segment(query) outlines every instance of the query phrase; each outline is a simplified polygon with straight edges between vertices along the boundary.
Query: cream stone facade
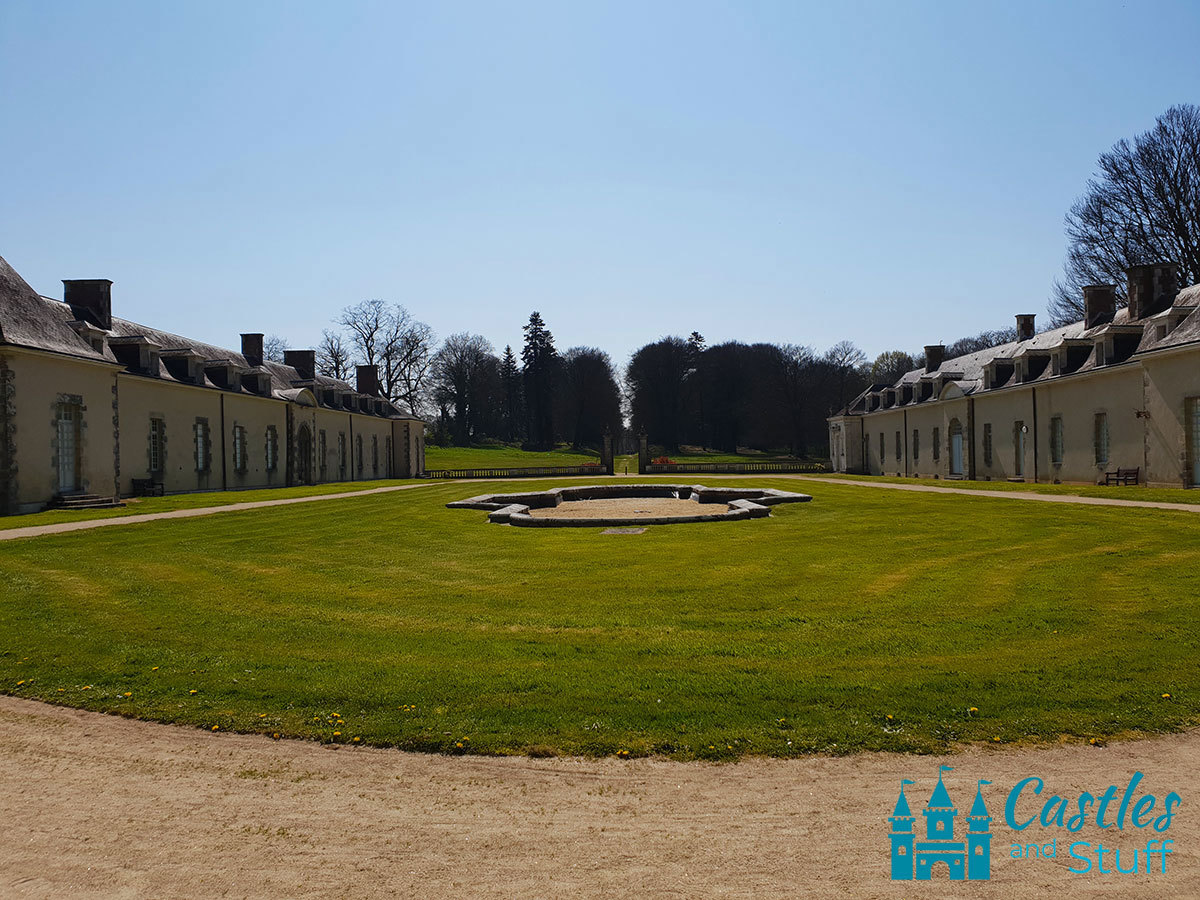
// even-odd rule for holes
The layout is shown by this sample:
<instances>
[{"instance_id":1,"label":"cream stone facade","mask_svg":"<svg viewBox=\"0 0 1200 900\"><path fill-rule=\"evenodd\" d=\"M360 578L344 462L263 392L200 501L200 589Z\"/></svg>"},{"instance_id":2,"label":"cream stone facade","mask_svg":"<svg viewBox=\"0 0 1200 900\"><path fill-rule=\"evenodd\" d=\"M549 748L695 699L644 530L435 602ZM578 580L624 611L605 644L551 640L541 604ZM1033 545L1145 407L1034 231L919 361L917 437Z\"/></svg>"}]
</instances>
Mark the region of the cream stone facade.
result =
<instances>
[{"instance_id":1,"label":"cream stone facade","mask_svg":"<svg viewBox=\"0 0 1200 900\"><path fill-rule=\"evenodd\" d=\"M51 504L86 505L132 495L136 488L177 492L238 489L418 476L424 470L424 423L381 397L375 367L359 366L357 386L316 374L313 350L287 351L285 364L263 360L262 334L243 334L241 352L226 350L111 316L110 281L66 281L64 301L38 296L4 260L0 258L0 514L35 511Z\"/></svg>"},{"instance_id":2,"label":"cream stone facade","mask_svg":"<svg viewBox=\"0 0 1200 900\"><path fill-rule=\"evenodd\" d=\"M1108 472L1137 468L1139 483L1179 487L1200 487L1200 284L1178 291L1175 265L1163 264L1131 268L1127 285L1128 306L1118 311L1116 285L1097 285L1085 289L1085 320L1036 335L1032 316L1018 316L1018 341L944 361L941 346L926 347L926 367L905 374L896 383L872 385L829 421L831 468L839 472L907 477L1083 483L1103 483Z\"/></svg>"}]
</instances>

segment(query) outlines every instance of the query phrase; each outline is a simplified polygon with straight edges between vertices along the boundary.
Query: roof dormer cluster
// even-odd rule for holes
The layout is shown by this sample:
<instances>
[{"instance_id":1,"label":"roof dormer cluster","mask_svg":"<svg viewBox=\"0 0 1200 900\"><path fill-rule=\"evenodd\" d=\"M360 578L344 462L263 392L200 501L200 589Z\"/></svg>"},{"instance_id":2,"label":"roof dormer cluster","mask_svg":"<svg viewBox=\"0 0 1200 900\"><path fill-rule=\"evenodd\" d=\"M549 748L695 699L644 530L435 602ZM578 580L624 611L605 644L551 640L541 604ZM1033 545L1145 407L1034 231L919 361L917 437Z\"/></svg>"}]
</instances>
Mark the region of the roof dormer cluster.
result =
<instances>
[{"instance_id":1,"label":"roof dormer cluster","mask_svg":"<svg viewBox=\"0 0 1200 900\"><path fill-rule=\"evenodd\" d=\"M944 345L925 346L925 365L904 374L893 385L873 384L849 405L848 413L867 413L919 404L947 398L1026 385L1125 363L1139 355L1200 340L1200 284L1178 291L1178 268L1173 262L1133 267L1128 271L1127 306L1117 311L1117 285L1091 285L1083 289L1085 313L1084 320L1037 334L1032 314L1017 315L1017 340L946 361Z\"/></svg>"}]
</instances>

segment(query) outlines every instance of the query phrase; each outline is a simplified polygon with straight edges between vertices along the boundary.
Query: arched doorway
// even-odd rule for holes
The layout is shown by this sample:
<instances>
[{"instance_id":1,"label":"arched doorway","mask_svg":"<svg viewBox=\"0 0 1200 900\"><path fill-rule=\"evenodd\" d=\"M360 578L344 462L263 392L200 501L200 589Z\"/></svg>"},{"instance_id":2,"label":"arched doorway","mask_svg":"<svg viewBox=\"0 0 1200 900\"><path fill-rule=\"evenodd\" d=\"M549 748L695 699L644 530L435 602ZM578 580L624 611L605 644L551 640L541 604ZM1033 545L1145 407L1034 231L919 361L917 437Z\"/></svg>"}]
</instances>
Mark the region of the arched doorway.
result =
<instances>
[{"instance_id":1,"label":"arched doorway","mask_svg":"<svg viewBox=\"0 0 1200 900\"><path fill-rule=\"evenodd\" d=\"M307 484L312 483L312 439L311 432L307 423L301 423L297 435L297 462L296 471L298 483Z\"/></svg>"}]
</instances>

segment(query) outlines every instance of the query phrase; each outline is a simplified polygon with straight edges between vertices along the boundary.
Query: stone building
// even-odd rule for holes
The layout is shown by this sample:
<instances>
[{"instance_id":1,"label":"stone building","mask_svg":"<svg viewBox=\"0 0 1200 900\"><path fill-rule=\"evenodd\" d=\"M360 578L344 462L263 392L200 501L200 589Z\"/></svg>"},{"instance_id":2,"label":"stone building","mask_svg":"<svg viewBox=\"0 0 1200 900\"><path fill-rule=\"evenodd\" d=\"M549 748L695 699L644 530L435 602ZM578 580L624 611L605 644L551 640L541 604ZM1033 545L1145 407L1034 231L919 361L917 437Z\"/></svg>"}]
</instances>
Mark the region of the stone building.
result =
<instances>
[{"instance_id":1,"label":"stone building","mask_svg":"<svg viewBox=\"0 0 1200 900\"><path fill-rule=\"evenodd\" d=\"M1175 264L1138 266L1128 271L1127 307L1117 310L1117 285L1096 285L1084 289L1085 320L1036 334L1033 315L1017 315L1017 341L947 360L942 346L926 346L926 366L906 373L893 384L873 384L828 421L832 467L837 472L928 478L1097 483L1118 469L1137 469L1139 482L1174 487L1200 486L1200 284L1179 291Z\"/></svg>"},{"instance_id":2,"label":"stone building","mask_svg":"<svg viewBox=\"0 0 1200 900\"><path fill-rule=\"evenodd\" d=\"M239 353L113 317L110 280L67 280L62 301L40 296L0 258L0 514L34 511L55 503L106 500L133 494L135 485L178 492L267 487L414 476L424 471L424 423L382 398L375 366L359 366L356 386L316 374L314 350L287 350L284 365L263 359L263 335L243 333Z\"/></svg>"}]
</instances>

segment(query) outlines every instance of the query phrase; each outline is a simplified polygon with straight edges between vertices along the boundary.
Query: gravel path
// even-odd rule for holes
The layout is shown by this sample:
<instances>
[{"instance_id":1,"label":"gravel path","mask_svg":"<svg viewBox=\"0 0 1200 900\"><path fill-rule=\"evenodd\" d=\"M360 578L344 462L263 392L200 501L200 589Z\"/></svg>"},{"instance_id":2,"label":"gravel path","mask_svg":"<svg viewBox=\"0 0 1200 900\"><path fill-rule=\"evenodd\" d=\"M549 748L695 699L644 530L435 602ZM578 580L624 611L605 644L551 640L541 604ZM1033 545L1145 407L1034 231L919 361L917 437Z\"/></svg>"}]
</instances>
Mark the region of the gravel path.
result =
<instances>
[{"instance_id":1,"label":"gravel path","mask_svg":"<svg viewBox=\"0 0 1200 900\"><path fill-rule=\"evenodd\" d=\"M1035 750L978 748L943 758L882 754L741 762L725 765L648 760L449 757L202 732L0 697L0 819L6 826L0 849L0 895L7 897L550 897L974 897L1200 897L1200 731L1096 748L1068 744ZM1184 800L1167 836L1176 840L1165 875L1071 875L1065 851L1055 860L1010 860L1011 834L1003 823L1003 797L1015 782L1034 773L1064 797L1124 784L1136 769L1145 773L1142 789L1160 797L1175 789ZM967 885L892 883L888 877L887 821L902 777L917 780L908 790L918 820L942 762L954 766L945 783L964 814L979 778L988 778L994 837L992 882ZM1147 834L1138 830L1100 832L1091 825L1075 837L1122 848L1145 847ZM1019 837L1046 842L1053 836L1037 827Z\"/></svg>"}]
</instances>

